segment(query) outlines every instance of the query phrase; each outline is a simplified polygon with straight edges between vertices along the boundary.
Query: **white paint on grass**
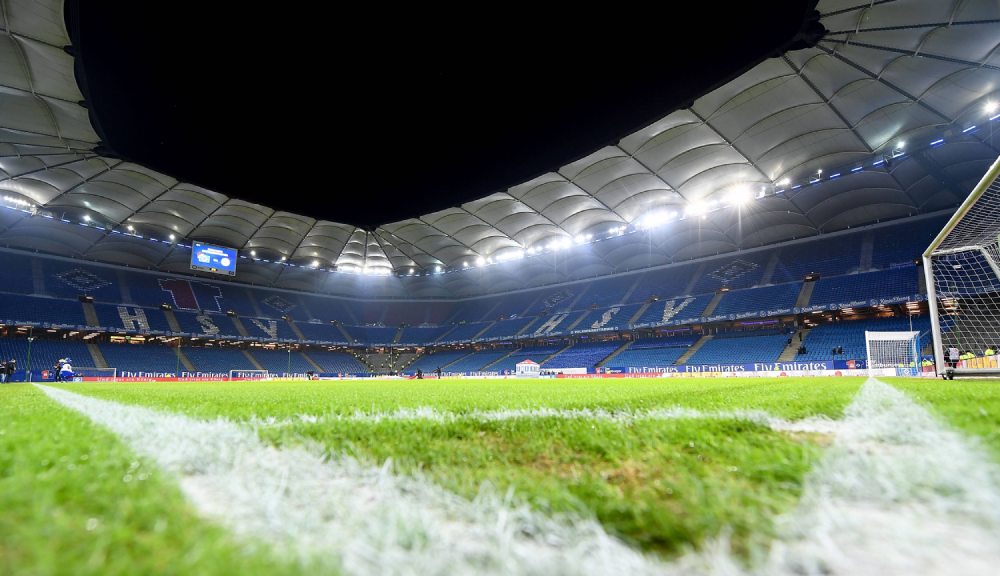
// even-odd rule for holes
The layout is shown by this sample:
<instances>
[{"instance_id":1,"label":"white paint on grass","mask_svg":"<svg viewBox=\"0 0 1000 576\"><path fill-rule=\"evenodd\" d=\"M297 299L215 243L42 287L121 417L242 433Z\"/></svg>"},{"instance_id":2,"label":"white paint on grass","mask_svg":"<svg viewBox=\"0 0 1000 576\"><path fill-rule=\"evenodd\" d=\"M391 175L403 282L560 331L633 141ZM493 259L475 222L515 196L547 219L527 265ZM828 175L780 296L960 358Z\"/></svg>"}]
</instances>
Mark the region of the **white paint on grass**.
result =
<instances>
[{"instance_id":1,"label":"white paint on grass","mask_svg":"<svg viewBox=\"0 0 1000 576\"><path fill-rule=\"evenodd\" d=\"M798 432L835 433L839 422L823 417L813 417L796 421L780 419L760 410L703 411L684 407L672 407L644 410L622 409L595 409L509 408L485 411L479 410L464 412L441 411L431 407L417 407L375 412L358 411L348 414L337 414L333 413L321 415L301 414L289 418L253 417L247 423L256 428L286 427L302 424L320 424L334 422L352 422L375 423L387 421L427 421L445 423L467 420L482 422L490 422L520 419L536 419L549 418L573 420L594 420L625 424L643 421L694 419L727 420L746 420L781 431Z\"/></svg>"},{"instance_id":2,"label":"white paint on grass","mask_svg":"<svg viewBox=\"0 0 1000 576\"><path fill-rule=\"evenodd\" d=\"M898 390L871 378L846 410L834 442L815 469L809 474L801 503L794 512L779 520L779 540L775 542L761 574L921 575L926 574L996 575L1000 569L1000 470L977 444L948 428Z\"/></svg>"},{"instance_id":3,"label":"white paint on grass","mask_svg":"<svg viewBox=\"0 0 1000 576\"><path fill-rule=\"evenodd\" d=\"M221 420L205 421L84 396L60 389L40 386L50 398L80 412L122 437L134 450L180 478L181 489L200 512L240 536L275 544L309 562L320 561L333 570L353 574L535 574L549 576L564 574L664 574L674 570L610 537L598 522L592 519L550 518L510 499L487 493L470 502L419 478L392 475L388 465L376 468L345 457L327 461L304 448L275 448L263 444L252 430Z\"/></svg>"},{"instance_id":4,"label":"white paint on grass","mask_svg":"<svg viewBox=\"0 0 1000 576\"><path fill-rule=\"evenodd\" d=\"M724 539L706 543L701 552L687 554L669 565L635 552L608 535L594 520L546 517L511 499L485 494L470 503L419 478L394 476L387 467L369 467L347 457L328 462L303 448L279 449L263 445L252 430L223 420L207 422L92 398L43 386L49 396L115 431L139 452L180 477L183 490L200 511L240 535L277 544L308 559L326 558L334 569L351 574L697 574L738 575L746 573L733 558ZM836 438L808 479L798 508L777 520L779 536L752 575L850 575L871 576L940 574L995 575L1000 564L1000 470L977 444L949 429L900 392L871 378L834 426ZM437 412L417 409L421 417L448 419ZM826 424L786 423L811 431Z\"/></svg>"}]
</instances>

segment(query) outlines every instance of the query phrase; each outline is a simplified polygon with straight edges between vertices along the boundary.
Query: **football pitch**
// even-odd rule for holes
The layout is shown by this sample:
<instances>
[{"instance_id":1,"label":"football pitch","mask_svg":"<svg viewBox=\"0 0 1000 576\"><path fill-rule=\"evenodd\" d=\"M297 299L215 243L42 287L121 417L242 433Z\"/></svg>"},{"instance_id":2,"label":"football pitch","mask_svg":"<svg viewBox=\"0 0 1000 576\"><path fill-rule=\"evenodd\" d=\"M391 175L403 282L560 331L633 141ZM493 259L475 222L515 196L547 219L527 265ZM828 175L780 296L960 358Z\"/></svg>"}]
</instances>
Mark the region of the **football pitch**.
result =
<instances>
[{"instance_id":1,"label":"football pitch","mask_svg":"<svg viewBox=\"0 0 1000 576\"><path fill-rule=\"evenodd\" d=\"M897 573L955 569L965 573L990 573L1000 558L1000 387L991 381L839 378L548 380L275 381L183 383L84 383L59 386L4 385L0 395L0 573L21 574L448 574Z\"/></svg>"}]
</instances>

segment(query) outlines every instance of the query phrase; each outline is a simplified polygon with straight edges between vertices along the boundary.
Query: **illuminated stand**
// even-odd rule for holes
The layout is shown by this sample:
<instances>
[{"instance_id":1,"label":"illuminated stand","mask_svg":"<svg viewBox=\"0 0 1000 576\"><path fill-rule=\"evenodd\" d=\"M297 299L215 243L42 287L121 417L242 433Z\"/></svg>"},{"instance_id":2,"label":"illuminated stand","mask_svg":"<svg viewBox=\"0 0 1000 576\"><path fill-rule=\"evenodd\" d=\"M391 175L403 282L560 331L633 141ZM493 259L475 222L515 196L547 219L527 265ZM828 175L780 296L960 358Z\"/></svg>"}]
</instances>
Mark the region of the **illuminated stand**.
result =
<instances>
[{"instance_id":1,"label":"illuminated stand","mask_svg":"<svg viewBox=\"0 0 1000 576\"><path fill-rule=\"evenodd\" d=\"M532 378L540 377L540 365L529 359L517 363L515 366L515 373L517 377Z\"/></svg>"}]
</instances>

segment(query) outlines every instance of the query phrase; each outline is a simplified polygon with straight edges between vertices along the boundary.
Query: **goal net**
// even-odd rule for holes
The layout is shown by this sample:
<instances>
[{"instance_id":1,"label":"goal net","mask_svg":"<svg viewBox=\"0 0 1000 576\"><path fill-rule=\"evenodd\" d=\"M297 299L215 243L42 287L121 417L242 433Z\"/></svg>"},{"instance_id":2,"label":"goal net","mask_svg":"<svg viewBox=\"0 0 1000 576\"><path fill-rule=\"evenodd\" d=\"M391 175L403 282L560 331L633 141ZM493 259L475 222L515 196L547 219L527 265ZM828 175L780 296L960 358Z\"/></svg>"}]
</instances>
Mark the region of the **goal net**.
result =
<instances>
[{"instance_id":1,"label":"goal net","mask_svg":"<svg viewBox=\"0 0 1000 576\"><path fill-rule=\"evenodd\" d=\"M996 180L1000 169L999 157L924 253L923 260L931 319L936 373L979 374L999 371L996 358L989 350L997 351L1000 344L1000 183ZM963 356L962 362L953 363L946 355L949 350Z\"/></svg>"},{"instance_id":2,"label":"goal net","mask_svg":"<svg viewBox=\"0 0 1000 576\"><path fill-rule=\"evenodd\" d=\"M866 331L865 334L868 372L870 376L914 376L918 375L920 368L919 332L913 331L909 332L905 331L889 332Z\"/></svg>"},{"instance_id":3,"label":"goal net","mask_svg":"<svg viewBox=\"0 0 1000 576\"><path fill-rule=\"evenodd\" d=\"M230 370L229 375L229 380L267 380L271 379L271 374L266 370Z\"/></svg>"},{"instance_id":4,"label":"goal net","mask_svg":"<svg viewBox=\"0 0 1000 576\"><path fill-rule=\"evenodd\" d=\"M117 368L78 367L74 365L73 369L74 375L74 379L80 379L83 381L117 381Z\"/></svg>"}]
</instances>

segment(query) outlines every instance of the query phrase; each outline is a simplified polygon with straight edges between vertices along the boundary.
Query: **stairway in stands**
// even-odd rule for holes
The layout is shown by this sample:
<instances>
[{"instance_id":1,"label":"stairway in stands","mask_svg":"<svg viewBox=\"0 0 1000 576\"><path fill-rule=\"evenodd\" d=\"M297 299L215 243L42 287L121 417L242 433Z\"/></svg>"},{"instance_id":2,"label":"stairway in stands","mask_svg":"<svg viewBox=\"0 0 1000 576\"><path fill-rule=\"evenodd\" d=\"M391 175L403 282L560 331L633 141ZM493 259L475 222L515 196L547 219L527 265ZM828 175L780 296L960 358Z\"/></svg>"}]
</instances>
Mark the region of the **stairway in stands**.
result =
<instances>
[{"instance_id":1,"label":"stairway in stands","mask_svg":"<svg viewBox=\"0 0 1000 576\"><path fill-rule=\"evenodd\" d=\"M675 364L680 365L686 363L688 359L692 357L704 344L713 339L714 335L703 335L700 339L693 344L684 354L679 357Z\"/></svg>"},{"instance_id":2,"label":"stairway in stands","mask_svg":"<svg viewBox=\"0 0 1000 576\"><path fill-rule=\"evenodd\" d=\"M611 360L627 349L634 341L626 341L608 356L602 360L597 364L598 367L602 367L606 365Z\"/></svg>"},{"instance_id":3,"label":"stairway in stands","mask_svg":"<svg viewBox=\"0 0 1000 576\"><path fill-rule=\"evenodd\" d=\"M787 362L794 361L798 353L798 348L800 344L804 344L806 337L812 329L808 328L802 328L794 335L792 335L791 341L778 357L778 361L783 362Z\"/></svg>"}]
</instances>

